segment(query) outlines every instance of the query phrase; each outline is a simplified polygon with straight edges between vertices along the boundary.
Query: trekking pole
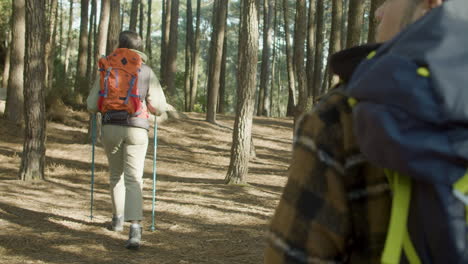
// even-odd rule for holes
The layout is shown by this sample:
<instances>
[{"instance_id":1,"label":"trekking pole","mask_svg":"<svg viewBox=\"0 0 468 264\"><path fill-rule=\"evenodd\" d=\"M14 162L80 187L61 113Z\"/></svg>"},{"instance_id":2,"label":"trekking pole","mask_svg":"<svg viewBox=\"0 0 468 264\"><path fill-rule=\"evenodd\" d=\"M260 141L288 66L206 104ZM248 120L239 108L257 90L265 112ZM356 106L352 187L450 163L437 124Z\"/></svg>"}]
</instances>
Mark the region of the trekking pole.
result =
<instances>
[{"instance_id":1,"label":"trekking pole","mask_svg":"<svg viewBox=\"0 0 468 264\"><path fill-rule=\"evenodd\" d=\"M92 156L91 175L91 192L90 211L90 219L93 220L93 211L94 191L94 181L95 161L95 153L96 133L96 114L92 114L92 132L91 130L92 138Z\"/></svg>"},{"instance_id":2,"label":"trekking pole","mask_svg":"<svg viewBox=\"0 0 468 264\"><path fill-rule=\"evenodd\" d=\"M155 115L154 128L154 145L153 164L153 178L152 197L152 224L150 229L151 231L155 231L155 210L156 190L156 167L157 147L157 119Z\"/></svg>"}]
</instances>

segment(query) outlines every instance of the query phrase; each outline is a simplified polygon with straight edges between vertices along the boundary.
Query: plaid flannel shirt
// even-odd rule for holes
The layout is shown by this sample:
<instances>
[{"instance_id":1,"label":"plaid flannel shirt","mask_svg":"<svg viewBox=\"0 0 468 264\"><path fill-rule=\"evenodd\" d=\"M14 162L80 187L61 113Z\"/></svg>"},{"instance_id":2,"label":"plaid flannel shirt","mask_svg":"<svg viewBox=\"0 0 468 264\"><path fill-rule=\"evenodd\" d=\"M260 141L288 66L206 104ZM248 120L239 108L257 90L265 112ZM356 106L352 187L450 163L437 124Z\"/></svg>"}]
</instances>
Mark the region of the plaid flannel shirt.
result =
<instances>
[{"instance_id":1,"label":"plaid flannel shirt","mask_svg":"<svg viewBox=\"0 0 468 264\"><path fill-rule=\"evenodd\" d=\"M391 208L391 199L389 187L384 171L368 163L360 153L352 129L352 111L345 96L339 92L340 88L336 88L310 113L305 115L299 122L295 137L293 157L289 172L289 178L277 209L272 221L264 260L264 264L291 263L380 263L380 258L385 242Z\"/></svg>"}]
</instances>

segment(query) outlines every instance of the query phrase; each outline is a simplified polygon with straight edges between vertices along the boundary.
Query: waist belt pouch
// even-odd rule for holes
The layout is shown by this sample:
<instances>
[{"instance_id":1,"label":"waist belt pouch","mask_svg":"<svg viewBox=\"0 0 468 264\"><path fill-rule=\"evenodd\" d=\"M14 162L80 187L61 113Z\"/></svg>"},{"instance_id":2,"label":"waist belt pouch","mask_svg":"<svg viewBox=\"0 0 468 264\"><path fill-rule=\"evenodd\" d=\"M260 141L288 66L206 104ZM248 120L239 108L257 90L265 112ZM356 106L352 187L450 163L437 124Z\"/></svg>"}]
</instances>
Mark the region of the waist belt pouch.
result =
<instances>
[{"instance_id":1,"label":"waist belt pouch","mask_svg":"<svg viewBox=\"0 0 468 264\"><path fill-rule=\"evenodd\" d=\"M129 121L130 115L127 111L109 111L105 113L103 117L103 122L106 123L114 123L112 122L120 123L124 122L125 123Z\"/></svg>"}]
</instances>

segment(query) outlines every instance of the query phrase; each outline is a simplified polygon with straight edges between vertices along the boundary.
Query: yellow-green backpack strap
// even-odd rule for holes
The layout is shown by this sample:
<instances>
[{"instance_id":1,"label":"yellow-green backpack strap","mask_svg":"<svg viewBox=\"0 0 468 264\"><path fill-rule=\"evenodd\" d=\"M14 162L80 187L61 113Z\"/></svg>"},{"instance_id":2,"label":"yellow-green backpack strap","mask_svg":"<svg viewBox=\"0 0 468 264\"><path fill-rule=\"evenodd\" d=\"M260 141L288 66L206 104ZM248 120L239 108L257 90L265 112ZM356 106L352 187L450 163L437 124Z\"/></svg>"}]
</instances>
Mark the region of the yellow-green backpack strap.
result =
<instances>
[{"instance_id":1,"label":"yellow-green backpack strap","mask_svg":"<svg viewBox=\"0 0 468 264\"><path fill-rule=\"evenodd\" d=\"M411 193L411 181L409 177L391 171L386 169L385 171L391 187L393 191L393 195L391 216L386 241L381 260L381 264L396 264L400 263L401 255L404 248L404 250L407 258L411 264L417 264L421 263L411 242L407 229L407 223L409 212Z\"/></svg>"},{"instance_id":2,"label":"yellow-green backpack strap","mask_svg":"<svg viewBox=\"0 0 468 264\"><path fill-rule=\"evenodd\" d=\"M466 217L466 221L468 225L468 172L466 172L464 176L457 181L453 186L453 194L465 204Z\"/></svg>"}]
</instances>

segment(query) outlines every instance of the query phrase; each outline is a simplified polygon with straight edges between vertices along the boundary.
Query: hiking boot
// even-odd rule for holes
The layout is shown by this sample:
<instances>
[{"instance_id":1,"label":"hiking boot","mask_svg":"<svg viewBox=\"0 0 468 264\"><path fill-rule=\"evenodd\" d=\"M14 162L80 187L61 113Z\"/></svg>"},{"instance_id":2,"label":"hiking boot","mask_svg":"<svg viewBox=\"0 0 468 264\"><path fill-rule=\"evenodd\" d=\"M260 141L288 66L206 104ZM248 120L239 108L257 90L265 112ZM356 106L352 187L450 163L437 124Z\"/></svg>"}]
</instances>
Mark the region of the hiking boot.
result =
<instances>
[{"instance_id":1,"label":"hiking boot","mask_svg":"<svg viewBox=\"0 0 468 264\"><path fill-rule=\"evenodd\" d=\"M113 216L112 218L112 222L109 224L108 229L112 231L120 232L123 231L124 223L124 217L122 216Z\"/></svg>"},{"instance_id":2,"label":"hiking boot","mask_svg":"<svg viewBox=\"0 0 468 264\"><path fill-rule=\"evenodd\" d=\"M140 248L141 244L142 228L140 224L131 224L129 232L129 238L126 243L125 247L128 249L137 250Z\"/></svg>"}]
</instances>

